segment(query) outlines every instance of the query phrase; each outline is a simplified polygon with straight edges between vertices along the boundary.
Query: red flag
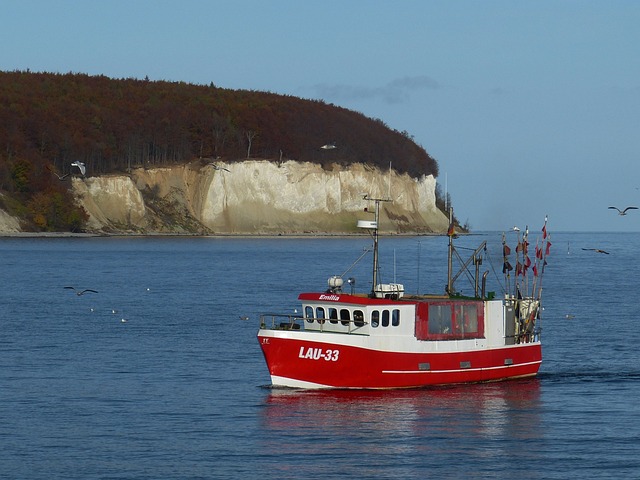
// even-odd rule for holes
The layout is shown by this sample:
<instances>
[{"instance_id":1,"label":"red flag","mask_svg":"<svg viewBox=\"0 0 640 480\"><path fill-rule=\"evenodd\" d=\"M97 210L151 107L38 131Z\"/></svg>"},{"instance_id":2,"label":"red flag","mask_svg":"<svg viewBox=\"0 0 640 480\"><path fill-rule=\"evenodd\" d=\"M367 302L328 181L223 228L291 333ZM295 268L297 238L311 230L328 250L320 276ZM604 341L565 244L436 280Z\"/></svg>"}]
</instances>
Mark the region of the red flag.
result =
<instances>
[{"instance_id":1,"label":"red flag","mask_svg":"<svg viewBox=\"0 0 640 480\"><path fill-rule=\"evenodd\" d=\"M540 259L544 258L543 257L542 249L537 245L536 244L535 250L535 254L536 258Z\"/></svg>"},{"instance_id":2,"label":"red flag","mask_svg":"<svg viewBox=\"0 0 640 480\"><path fill-rule=\"evenodd\" d=\"M503 247L503 256L506 257L511 254L511 251L508 245L504 244Z\"/></svg>"},{"instance_id":3,"label":"red flag","mask_svg":"<svg viewBox=\"0 0 640 480\"><path fill-rule=\"evenodd\" d=\"M529 257L527 257L529 256L525 257L525 270L531 266L531 261Z\"/></svg>"},{"instance_id":4,"label":"red flag","mask_svg":"<svg viewBox=\"0 0 640 480\"><path fill-rule=\"evenodd\" d=\"M508 271L514 270L513 269L513 268L509 262L507 260L503 265L503 273L505 273Z\"/></svg>"},{"instance_id":5,"label":"red flag","mask_svg":"<svg viewBox=\"0 0 640 480\"><path fill-rule=\"evenodd\" d=\"M537 265L534 265L533 268L533 272L534 276L538 277L538 272Z\"/></svg>"},{"instance_id":6,"label":"red flag","mask_svg":"<svg viewBox=\"0 0 640 480\"><path fill-rule=\"evenodd\" d=\"M455 232L454 227L453 220L452 220L449 225L447 235L450 236L454 236Z\"/></svg>"},{"instance_id":7,"label":"red flag","mask_svg":"<svg viewBox=\"0 0 640 480\"><path fill-rule=\"evenodd\" d=\"M551 242L547 241L546 250L545 255L548 256L550 251Z\"/></svg>"},{"instance_id":8,"label":"red flag","mask_svg":"<svg viewBox=\"0 0 640 480\"><path fill-rule=\"evenodd\" d=\"M517 246L516 247L516 252L518 252L522 251L522 243L518 242Z\"/></svg>"},{"instance_id":9,"label":"red flag","mask_svg":"<svg viewBox=\"0 0 640 480\"><path fill-rule=\"evenodd\" d=\"M521 275L523 274L523 270L522 265L520 262L517 262L516 267L516 277L517 275Z\"/></svg>"},{"instance_id":10,"label":"red flag","mask_svg":"<svg viewBox=\"0 0 640 480\"><path fill-rule=\"evenodd\" d=\"M522 250L525 255L528 253L528 248L529 242L525 241L523 241L523 246Z\"/></svg>"},{"instance_id":11,"label":"red flag","mask_svg":"<svg viewBox=\"0 0 640 480\"><path fill-rule=\"evenodd\" d=\"M543 235L543 239L546 239L547 235L546 225L547 224L543 225L542 231Z\"/></svg>"}]
</instances>

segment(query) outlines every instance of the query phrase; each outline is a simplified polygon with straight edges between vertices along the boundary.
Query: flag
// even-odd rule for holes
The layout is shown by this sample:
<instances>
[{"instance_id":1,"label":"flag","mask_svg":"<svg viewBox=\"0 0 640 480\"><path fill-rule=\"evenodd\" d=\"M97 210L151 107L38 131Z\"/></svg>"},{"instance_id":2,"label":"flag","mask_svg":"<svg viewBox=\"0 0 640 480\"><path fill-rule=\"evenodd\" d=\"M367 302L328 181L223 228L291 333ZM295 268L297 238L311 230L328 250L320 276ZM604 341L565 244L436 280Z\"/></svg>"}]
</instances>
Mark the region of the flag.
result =
<instances>
[{"instance_id":1,"label":"flag","mask_svg":"<svg viewBox=\"0 0 640 480\"><path fill-rule=\"evenodd\" d=\"M516 247L516 252L518 252L522 251L522 243L518 242L517 246Z\"/></svg>"},{"instance_id":2,"label":"flag","mask_svg":"<svg viewBox=\"0 0 640 480\"><path fill-rule=\"evenodd\" d=\"M545 255L548 256L550 251L551 242L547 241Z\"/></svg>"},{"instance_id":3,"label":"flag","mask_svg":"<svg viewBox=\"0 0 640 480\"><path fill-rule=\"evenodd\" d=\"M531 266L531 261L529 257L527 256L525 259L525 268L527 268Z\"/></svg>"},{"instance_id":4,"label":"flag","mask_svg":"<svg viewBox=\"0 0 640 480\"><path fill-rule=\"evenodd\" d=\"M516 276L524 274L523 273L523 271L522 264L518 261L516 265Z\"/></svg>"},{"instance_id":5,"label":"flag","mask_svg":"<svg viewBox=\"0 0 640 480\"><path fill-rule=\"evenodd\" d=\"M454 236L455 233L453 220L451 220L449 225L447 235L450 236Z\"/></svg>"},{"instance_id":6,"label":"flag","mask_svg":"<svg viewBox=\"0 0 640 480\"><path fill-rule=\"evenodd\" d=\"M508 245L504 244L503 247L503 256L506 257L511 254L511 251Z\"/></svg>"},{"instance_id":7,"label":"flag","mask_svg":"<svg viewBox=\"0 0 640 480\"><path fill-rule=\"evenodd\" d=\"M546 224L544 224L542 229L543 239L546 239L547 235Z\"/></svg>"},{"instance_id":8,"label":"flag","mask_svg":"<svg viewBox=\"0 0 640 480\"><path fill-rule=\"evenodd\" d=\"M535 254L536 258L541 259L543 258L543 253L541 248L537 245L536 244L535 250Z\"/></svg>"},{"instance_id":9,"label":"flag","mask_svg":"<svg viewBox=\"0 0 640 480\"><path fill-rule=\"evenodd\" d=\"M536 278L538 276L538 272L537 265L534 265L533 268L533 273Z\"/></svg>"},{"instance_id":10,"label":"flag","mask_svg":"<svg viewBox=\"0 0 640 480\"><path fill-rule=\"evenodd\" d=\"M507 260L503 265L503 271L502 269L503 274L509 271L513 270L513 268L509 262Z\"/></svg>"}]
</instances>

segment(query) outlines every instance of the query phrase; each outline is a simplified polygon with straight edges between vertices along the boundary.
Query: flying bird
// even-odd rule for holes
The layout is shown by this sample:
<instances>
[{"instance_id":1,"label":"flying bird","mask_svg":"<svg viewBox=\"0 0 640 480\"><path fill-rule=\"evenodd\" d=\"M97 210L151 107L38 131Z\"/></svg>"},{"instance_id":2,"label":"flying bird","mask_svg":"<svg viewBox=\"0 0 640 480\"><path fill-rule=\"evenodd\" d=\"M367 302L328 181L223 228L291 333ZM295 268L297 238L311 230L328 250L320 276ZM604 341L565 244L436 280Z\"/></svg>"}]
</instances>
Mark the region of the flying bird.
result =
<instances>
[{"instance_id":1,"label":"flying bird","mask_svg":"<svg viewBox=\"0 0 640 480\"><path fill-rule=\"evenodd\" d=\"M218 165L214 163L208 163L208 165L210 165L216 170L224 170L228 172L230 172L230 170L224 167Z\"/></svg>"},{"instance_id":2,"label":"flying bird","mask_svg":"<svg viewBox=\"0 0 640 480\"><path fill-rule=\"evenodd\" d=\"M78 296L84 295L86 293L98 293L98 292L92 289L89 289L79 290L72 286L66 286L63 288L74 290Z\"/></svg>"},{"instance_id":3,"label":"flying bird","mask_svg":"<svg viewBox=\"0 0 640 480\"><path fill-rule=\"evenodd\" d=\"M54 169L49 166L47 166L47 169L52 173L58 177L58 179L62 181L63 180L70 175L69 173L61 175L57 173Z\"/></svg>"},{"instance_id":4,"label":"flying bird","mask_svg":"<svg viewBox=\"0 0 640 480\"><path fill-rule=\"evenodd\" d=\"M71 165L73 167L77 167L80 171L83 177L85 175L86 171L85 164L82 162L78 161L74 161Z\"/></svg>"},{"instance_id":5,"label":"flying bird","mask_svg":"<svg viewBox=\"0 0 640 480\"><path fill-rule=\"evenodd\" d=\"M619 215L626 215L626 213L628 210L637 209L640 207L634 206L629 206L627 207L623 210L621 210L617 207L613 206L609 206L608 208L617 210L619 213Z\"/></svg>"},{"instance_id":6,"label":"flying bird","mask_svg":"<svg viewBox=\"0 0 640 480\"><path fill-rule=\"evenodd\" d=\"M326 144L320 147L321 149L326 150L330 150L338 148L336 147L335 142L333 143Z\"/></svg>"},{"instance_id":7,"label":"flying bird","mask_svg":"<svg viewBox=\"0 0 640 480\"><path fill-rule=\"evenodd\" d=\"M599 249L593 248L582 248L582 250L589 251L594 251L598 253L607 254L608 256L609 252Z\"/></svg>"}]
</instances>

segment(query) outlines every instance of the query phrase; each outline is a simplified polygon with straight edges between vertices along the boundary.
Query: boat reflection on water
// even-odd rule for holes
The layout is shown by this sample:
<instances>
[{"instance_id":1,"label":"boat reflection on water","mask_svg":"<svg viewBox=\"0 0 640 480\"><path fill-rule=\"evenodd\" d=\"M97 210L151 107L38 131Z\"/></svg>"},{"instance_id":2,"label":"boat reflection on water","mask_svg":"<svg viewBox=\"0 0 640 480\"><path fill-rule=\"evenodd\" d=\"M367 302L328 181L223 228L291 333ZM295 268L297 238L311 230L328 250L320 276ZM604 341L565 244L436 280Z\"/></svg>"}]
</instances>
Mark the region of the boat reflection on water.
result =
<instances>
[{"instance_id":1,"label":"boat reflection on water","mask_svg":"<svg viewBox=\"0 0 640 480\"><path fill-rule=\"evenodd\" d=\"M263 413L264 438L279 444L264 446L280 451L284 448L301 455L333 455L341 451L358 456L362 460L376 451L385 454L402 455L409 468L422 469L426 461L455 462L453 455L471 456L486 461L492 458L501 466L517 460L519 449L543 437L539 416L540 409L540 385L537 378L495 383L409 390L271 390L266 398Z\"/></svg>"}]
</instances>

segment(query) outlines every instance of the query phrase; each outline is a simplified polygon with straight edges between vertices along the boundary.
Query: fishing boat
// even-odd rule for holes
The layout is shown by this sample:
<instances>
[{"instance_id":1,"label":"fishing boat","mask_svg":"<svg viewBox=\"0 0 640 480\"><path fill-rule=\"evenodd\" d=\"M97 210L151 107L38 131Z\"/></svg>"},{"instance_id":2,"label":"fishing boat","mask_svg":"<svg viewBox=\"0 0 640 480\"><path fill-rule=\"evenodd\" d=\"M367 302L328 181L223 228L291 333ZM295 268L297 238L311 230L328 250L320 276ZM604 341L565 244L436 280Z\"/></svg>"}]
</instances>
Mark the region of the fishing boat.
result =
<instances>
[{"instance_id":1,"label":"fishing boat","mask_svg":"<svg viewBox=\"0 0 640 480\"><path fill-rule=\"evenodd\" d=\"M365 293L345 292L343 276L330 276L327 290L299 294L301 313L287 314L270 313L261 315L257 337L270 374L272 386L311 389L331 388L374 389L416 388L439 385L487 382L536 376L542 361L540 317L541 313L542 275L551 244L544 224L541 245L536 244L535 261L531 261L528 254L528 231L518 232L515 272L510 263L511 250L502 235L503 273L511 290L500 296L486 290L487 272L479 274L487 241L482 242L457 273L453 273L453 258L461 259L454 244L453 211L449 210L448 275L445 291L439 294L408 294L401 283L378 283L378 256L380 203L390 200L365 196L364 200L375 203L374 220L359 220L357 225L371 233L373 260L371 291ZM455 282L464 271L473 277L474 293L465 296L455 290Z\"/></svg>"}]
</instances>

